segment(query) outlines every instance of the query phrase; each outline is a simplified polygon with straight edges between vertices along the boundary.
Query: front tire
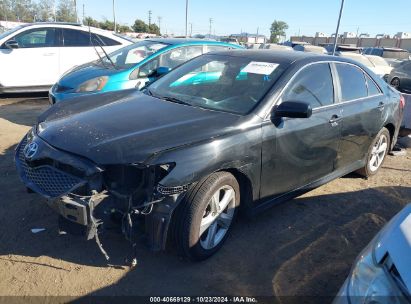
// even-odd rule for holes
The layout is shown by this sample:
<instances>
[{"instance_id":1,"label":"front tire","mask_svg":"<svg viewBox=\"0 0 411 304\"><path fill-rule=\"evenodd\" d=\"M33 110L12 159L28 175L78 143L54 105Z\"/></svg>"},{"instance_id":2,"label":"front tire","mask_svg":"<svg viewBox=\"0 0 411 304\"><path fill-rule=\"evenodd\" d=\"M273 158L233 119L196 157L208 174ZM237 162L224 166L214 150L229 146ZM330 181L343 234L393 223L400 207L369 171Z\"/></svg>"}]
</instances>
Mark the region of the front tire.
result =
<instances>
[{"instance_id":1,"label":"front tire","mask_svg":"<svg viewBox=\"0 0 411 304\"><path fill-rule=\"evenodd\" d=\"M198 261L204 260L210 257L220 249L228 236L230 229L235 218L240 200L240 192L239 185L235 177L231 174L227 172L218 172L212 174L207 178L199 183L187 193L186 197L181 203L174 219L175 223L175 237L176 243L180 252L191 260Z\"/></svg>"},{"instance_id":2,"label":"front tire","mask_svg":"<svg viewBox=\"0 0 411 304\"><path fill-rule=\"evenodd\" d=\"M367 158L367 162L364 168L361 169L357 172L365 177L369 177L375 175L379 170L384 162L385 158L389 151L390 147L390 134L387 128L383 128L378 134L372 143L368 151Z\"/></svg>"}]
</instances>

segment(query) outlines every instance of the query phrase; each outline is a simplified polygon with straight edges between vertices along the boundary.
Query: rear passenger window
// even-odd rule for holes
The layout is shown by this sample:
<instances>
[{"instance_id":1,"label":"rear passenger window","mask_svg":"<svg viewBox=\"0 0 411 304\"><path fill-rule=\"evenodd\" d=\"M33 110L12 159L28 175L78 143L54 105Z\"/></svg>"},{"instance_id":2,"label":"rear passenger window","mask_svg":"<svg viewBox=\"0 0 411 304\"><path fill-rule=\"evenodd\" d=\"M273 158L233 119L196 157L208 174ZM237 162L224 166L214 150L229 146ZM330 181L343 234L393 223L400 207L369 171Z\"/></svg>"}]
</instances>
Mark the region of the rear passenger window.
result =
<instances>
[{"instance_id":1,"label":"rear passenger window","mask_svg":"<svg viewBox=\"0 0 411 304\"><path fill-rule=\"evenodd\" d=\"M377 95L381 93L379 89L371 78L367 75L366 74L366 78L368 90L368 96L372 96Z\"/></svg>"},{"instance_id":2,"label":"rear passenger window","mask_svg":"<svg viewBox=\"0 0 411 304\"><path fill-rule=\"evenodd\" d=\"M117 41L107 37L100 35L95 35L98 36L100 44L104 46L109 46L120 45L121 43Z\"/></svg>"},{"instance_id":3,"label":"rear passenger window","mask_svg":"<svg viewBox=\"0 0 411 304\"><path fill-rule=\"evenodd\" d=\"M90 34L86 32L77 30L67 29L63 29L64 45L64 46L75 47L82 47L89 46L91 45L90 40Z\"/></svg>"},{"instance_id":4,"label":"rear passenger window","mask_svg":"<svg viewBox=\"0 0 411 304\"><path fill-rule=\"evenodd\" d=\"M201 46L185 46L187 47L182 47L174 49L171 50L161 55L161 64L172 69L178 66L195 57L202 55L203 50Z\"/></svg>"},{"instance_id":5,"label":"rear passenger window","mask_svg":"<svg viewBox=\"0 0 411 304\"><path fill-rule=\"evenodd\" d=\"M282 101L297 101L309 103L314 108L330 105L334 103L334 91L332 78L330 68L327 63L322 63L318 64L314 64L303 69L290 84L282 97Z\"/></svg>"},{"instance_id":6,"label":"rear passenger window","mask_svg":"<svg viewBox=\"0 0 411 304\"><path fill-rule=\"evenodd\" d=\"M338 73L341 89L341 95L342 101L348 101L357 99L367 97L368 93L363 72L360 69L348 64L336 64L336 68Z\"/></svg>"}]
</instances>

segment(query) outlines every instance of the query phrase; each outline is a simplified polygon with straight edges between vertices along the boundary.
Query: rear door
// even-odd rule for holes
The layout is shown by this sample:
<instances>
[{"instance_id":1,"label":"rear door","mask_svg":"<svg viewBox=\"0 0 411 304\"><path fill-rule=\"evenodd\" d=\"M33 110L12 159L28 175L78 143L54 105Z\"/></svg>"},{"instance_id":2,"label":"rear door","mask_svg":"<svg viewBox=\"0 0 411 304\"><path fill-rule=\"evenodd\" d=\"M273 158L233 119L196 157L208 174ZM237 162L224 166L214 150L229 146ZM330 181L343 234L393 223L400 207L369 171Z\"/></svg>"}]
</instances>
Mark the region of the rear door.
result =
<instances>
[{"instance_id":1,"label":"rear door","mask_svg":"<svg viewBox=\"0 0 411 304\"><path fill-rule=\"evenodd\" d=\"M9 40L16 40L20 48L14 49L9 49L5 48L1 50L5 59L2 63L0 74L7 73L1 76L2 81L2 85L9 87L38 87L51 85L57 80L59 69L59 48L58 29L43 27L41 28L31 28L16 35Z\"/></svg>"},{"instance_id":2,"label":"rear door","mask_svg":"<svg viewBox=\"0 0 411 304\"><path fill-rule=\"evenodd\" d=\"M385 104L385 98L380 89L370 76L356 66L348 63L334 63L336 78L338 79L340 88L339 101L342 107L342 132L341 143L338 155L337 164L337 168L345 168L351 166L358 166L367 154L372 141L383 126L384 118L383 116Z\"/></svg>"},{"instance_id":3,"label":"rear door","mask_svg":"<svg viewBox=\"0 0 411 304\"><path fill-rule=\"evenodd\" d=\"M270 119L264 122L262 128L263 139L262 158L261 199L283 194L317 180L333 172L338 150L341 132L341 107L335 103L335 97L334 84L329 63L317 63L307 66L297 73L287 86L278 103L286 101L295 101L309 103L313 109L313 115L309 118L284 118L279 121Z\"/></svg>"}]
</instances>

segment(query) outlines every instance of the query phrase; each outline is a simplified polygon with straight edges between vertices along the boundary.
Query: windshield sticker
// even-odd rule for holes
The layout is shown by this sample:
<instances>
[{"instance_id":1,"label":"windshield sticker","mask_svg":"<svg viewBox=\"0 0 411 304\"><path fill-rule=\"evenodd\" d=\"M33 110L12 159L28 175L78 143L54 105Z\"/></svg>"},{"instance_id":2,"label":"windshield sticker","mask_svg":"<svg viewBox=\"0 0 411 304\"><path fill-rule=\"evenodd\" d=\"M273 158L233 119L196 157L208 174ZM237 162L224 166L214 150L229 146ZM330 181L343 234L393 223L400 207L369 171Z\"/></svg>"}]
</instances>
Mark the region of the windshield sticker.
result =
<instances>
[{"instance_id":1,"label":"windshield sticker","mask_svg":"<svg viewBox=\"0 0 411 304\"><path fill-rule=\"evenodd\" d=\"M270 75L279 65L280 64L264 62L259 62L251 61L247 66L242 69L242 72L257 74L266 75Z\"/></svg>"}]
</instances>

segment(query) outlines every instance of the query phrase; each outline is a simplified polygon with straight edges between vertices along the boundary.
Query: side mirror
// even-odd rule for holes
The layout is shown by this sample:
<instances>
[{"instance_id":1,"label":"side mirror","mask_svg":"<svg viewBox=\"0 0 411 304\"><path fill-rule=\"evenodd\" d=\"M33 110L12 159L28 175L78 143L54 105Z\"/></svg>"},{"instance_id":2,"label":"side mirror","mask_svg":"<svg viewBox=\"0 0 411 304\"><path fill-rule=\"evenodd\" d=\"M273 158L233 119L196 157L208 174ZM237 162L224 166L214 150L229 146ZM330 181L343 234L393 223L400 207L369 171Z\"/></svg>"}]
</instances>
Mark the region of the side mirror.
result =
<instances>
[{"instance_id":1,"label":"side mirror","mask_svg":"<svg viewBox=\"0 0 411 304\"><path fill-rule=\"evenodd\" d=\"M17 41L13 40L10 40L6 41L4 45L8 48L11 49L15 49L19 48L19 45Z\"/></svg>"},{"instance_id":2,"label":"side mirror","mask_svg":"<svg viewBox=\"0 0 411 304\"><path fill-rule=\"evenodd\" d=\"M273 109L273 116L276 117L298 118L307 118L311 117L312 113L312 109L310 105L306 103L302 102L286 101L277 106Z\"/></svg>"}]
</instances>

